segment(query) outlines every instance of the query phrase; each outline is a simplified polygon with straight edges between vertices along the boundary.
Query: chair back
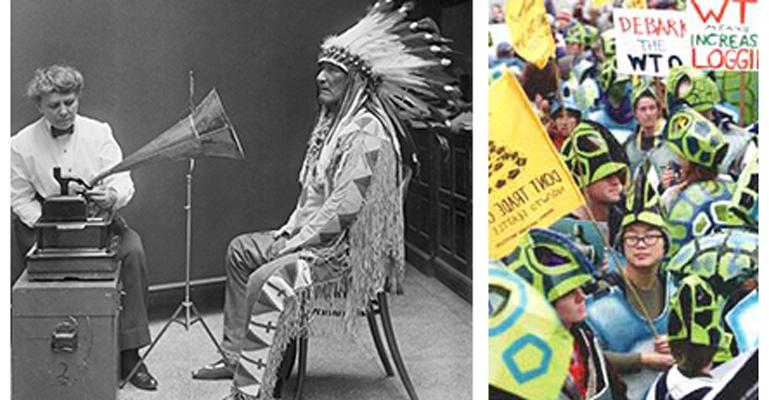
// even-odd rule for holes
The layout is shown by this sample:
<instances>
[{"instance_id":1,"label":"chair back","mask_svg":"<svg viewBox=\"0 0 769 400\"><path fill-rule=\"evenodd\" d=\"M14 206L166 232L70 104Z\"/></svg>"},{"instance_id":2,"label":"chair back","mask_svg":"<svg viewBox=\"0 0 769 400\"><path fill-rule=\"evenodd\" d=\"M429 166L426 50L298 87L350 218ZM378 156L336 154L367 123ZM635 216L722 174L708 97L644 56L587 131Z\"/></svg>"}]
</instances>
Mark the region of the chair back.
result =
<instances>
[{"instance_id":1,"label":"chair back","mask_svg":"<svg viewBox=\"0 0 769 400\"><path fill-rule=\"evenodd\" d=\"M404 164L402 167L402 181L400 185L400 189L402 197L402 202L405 204L408 192L409 185L411 180L413 176L413 169L407 165Z\"/></svg>"}]
</instances>

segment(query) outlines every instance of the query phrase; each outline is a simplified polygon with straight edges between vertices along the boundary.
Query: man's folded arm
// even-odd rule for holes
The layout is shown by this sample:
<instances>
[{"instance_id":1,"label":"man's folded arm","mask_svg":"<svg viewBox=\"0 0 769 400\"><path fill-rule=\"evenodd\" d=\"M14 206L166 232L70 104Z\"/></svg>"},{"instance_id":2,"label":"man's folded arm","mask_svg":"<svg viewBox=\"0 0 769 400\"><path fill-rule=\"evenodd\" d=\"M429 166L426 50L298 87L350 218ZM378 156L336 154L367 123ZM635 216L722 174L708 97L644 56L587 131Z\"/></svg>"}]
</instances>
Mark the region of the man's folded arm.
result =
<instances>
[{"instance_id":1,"label":"man's folded arm","mask_svg":"<svg viewBox=\"0 0 769 400\"><path fill-rule=\"evenodd\" d=\"M339 162L339 166L333 177L333 190L320 208L310 219L307 224L303 225L296 234L288 240L281 254L292 252L299 248L326 243L334 239L346 229L355 219L363 206L368 186L372 179L374 164L377 157L371 155L380 151L380 140L368 138L362 133L355 133L350 147Z\"/></svg>"}]
</instances>

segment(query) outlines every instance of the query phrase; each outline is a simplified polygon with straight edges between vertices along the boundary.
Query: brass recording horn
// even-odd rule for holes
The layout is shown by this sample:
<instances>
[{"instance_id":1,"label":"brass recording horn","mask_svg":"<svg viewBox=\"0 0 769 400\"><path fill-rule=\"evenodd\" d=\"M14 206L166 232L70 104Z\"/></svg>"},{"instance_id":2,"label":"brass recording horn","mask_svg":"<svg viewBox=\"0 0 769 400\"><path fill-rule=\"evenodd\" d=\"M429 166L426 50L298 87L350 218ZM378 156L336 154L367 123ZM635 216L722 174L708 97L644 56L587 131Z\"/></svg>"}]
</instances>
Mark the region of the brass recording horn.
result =
<instances>
[{"instance_id":1,"label":"brass recording horn","mask_svg":"<svg viewBox=\"0 0 769 400\"><path fill-rule=\"evenodd\" d=\"M191 113L115 166L97 175L89 183L93 185L102 179L112 174L158 163L206 157L214 157L243 159L244 155L240 142L234 129L226 114L216 89L212 89L204 99Z\"/></svg>"}]
</instances>

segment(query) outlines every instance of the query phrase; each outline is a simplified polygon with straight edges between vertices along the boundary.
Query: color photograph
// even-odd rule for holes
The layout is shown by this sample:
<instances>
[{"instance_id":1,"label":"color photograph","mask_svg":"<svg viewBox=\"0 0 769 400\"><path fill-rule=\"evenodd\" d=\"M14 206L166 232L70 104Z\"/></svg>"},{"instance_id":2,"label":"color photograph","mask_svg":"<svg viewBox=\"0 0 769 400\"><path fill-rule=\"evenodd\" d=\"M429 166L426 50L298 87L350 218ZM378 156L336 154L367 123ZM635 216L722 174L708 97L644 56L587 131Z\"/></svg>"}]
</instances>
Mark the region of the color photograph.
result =
<instances>
[{"instance_id":1,"label":"color photograph","mask_svg":"<svg viewBox=\"0 0 769 400\"><path fill-rule=\"evenodd\" d=\"M615 400L758 399L758 31L758 2L745 3L716 0L488 0L489 133L488 148L488 279L488 337L489 399L611 399Z\"/></svg>"}]
</instances>

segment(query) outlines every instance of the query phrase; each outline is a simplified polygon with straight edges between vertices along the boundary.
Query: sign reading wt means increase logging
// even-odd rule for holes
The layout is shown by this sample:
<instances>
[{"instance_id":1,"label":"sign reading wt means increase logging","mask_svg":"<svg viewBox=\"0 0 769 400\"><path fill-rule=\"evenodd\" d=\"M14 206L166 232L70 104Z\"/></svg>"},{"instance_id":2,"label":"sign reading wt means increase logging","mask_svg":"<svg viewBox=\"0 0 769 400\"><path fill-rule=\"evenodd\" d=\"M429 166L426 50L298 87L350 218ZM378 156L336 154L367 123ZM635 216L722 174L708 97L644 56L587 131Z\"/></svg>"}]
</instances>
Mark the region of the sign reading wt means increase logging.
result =
<instances>
[{"instance_id":1,"label":"sign reading wt means increase logging","mask_svg":"<svg viewBox=\"0 0 769 400\"><path fill-rule=\"evenodd\" d=\"M675 11L652 10L642 9L621 9L615 8L613 12L617 54L617 64L618 72L632 75L655 76L663 77L667 76L670 69L679 65L690 65L690 50L687 32L686 13Z\"/></svg>"},{"instance_id":2,"label":"sign reading wt means increase logging","mask_svg":"<svg viewBox=\"0 0 769 400\"><path fill-rule=\"evenodd\" d=\"M760 12L758 5L758 0L688 0L686 12L691 35L691 54L692 64L695 68L710 70L758 70L759 64L758 43L759 39L757 24Z\"/></svg>"}]
</instances>

